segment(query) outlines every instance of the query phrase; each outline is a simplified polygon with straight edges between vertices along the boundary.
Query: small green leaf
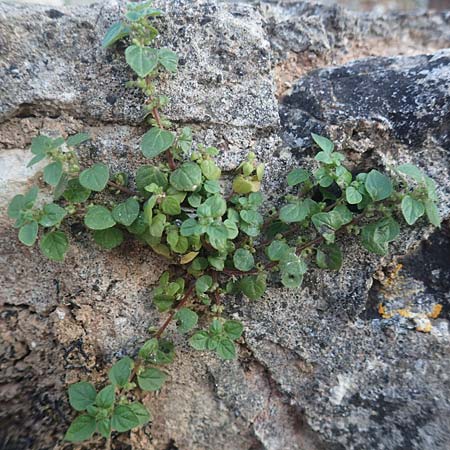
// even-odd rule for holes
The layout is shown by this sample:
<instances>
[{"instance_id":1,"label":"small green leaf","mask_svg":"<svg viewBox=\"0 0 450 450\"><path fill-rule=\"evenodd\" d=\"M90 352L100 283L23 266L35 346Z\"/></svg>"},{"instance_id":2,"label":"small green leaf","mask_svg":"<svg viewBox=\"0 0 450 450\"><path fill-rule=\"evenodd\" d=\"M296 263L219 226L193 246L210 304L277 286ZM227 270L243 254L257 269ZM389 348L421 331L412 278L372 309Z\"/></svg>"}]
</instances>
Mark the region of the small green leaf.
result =
<instances>
[{"instance_id":1,"label":"small green leaf","mask_svg":"<svg viewBox=\"0 0 450 450\"><path fill-rule=\"evenodd\" d=\"M140 425L140 421L138 417L132 408L128 405L119 405L114 408L113 414L111 420L111 428L119 432L125 432L130 430Z\"/></svg>"},{"instance_id":2,"label":"small green leaf","mask_svg":"<svg viewBox=\"0 0 450 450\"><path fill-rule=\"evenodd\" d=\"M109 418L105 419L97 420L97 430L101 435L101 436L105 438L109 438L111 433L111 420Z\"/></svg>"},{"instance_id":3,"label":"small green leaf","mask_svg":"<svg viewBox=\"0 0 450 450\"><path fill-rule=\"evenodd\" d=\"M58 200L62 196L64 192L67 188L69 179L67 173L63 172L61 177L58 183L55 187L53 192L53 196L54 200Z\"/></svg>"},{"instance_id":4,"label":"small green leaf","mask_svg":"<svg viewBox=\"0 0 450 450\"><path fill-rule=\"evenodd\" d=\"M139 214L140 208L139 202L133 198L128 198L125 202L121 203L114 207L112 211L112 217L116 222L126 226L129 226L135 221Z\"/></svg>"},{"instance_id":5,"label":"small green leaf","mask_svg":"<svg viewBox=\"0 0 450 450\"><path fill-rule=\"evenodd\" d=\"M126 49L125 53L126 61L131 68L135 71L140 78L144 78L157 68L158 60L158 51L155 49L147 47L143 47L135 45L131 45Z\"/></svg>"},{"instance_id":6,"label":"small green leaf","mask_svg":"<svg viewBox=\"0 0 450 450\"><path fill-rule=\"evenodd\" d=\"M167 377L167 374L156 368L147 368L141 373L137 377L140 388L145 391L155 391L160 389L164 383Z\"/></svg>"},{"instance_id":7,"label":"small green leaf","mask_svg":"<svg viewBox=\"0 0 450 450\"><path fill-rule=\"evenodd\" d=\"M165 214L175 216L175 215L179 215L181 212L181 206L178 200L173 196L169 196L165 198L164 198L161 204L162 209Z\"/></svg>"},{"instance_id":8,"label":"small green leaf","mask_svg":"<svg viewBox=\"0 0 450 450\"><path fill-rule=\"evenodd\" d=\"M238 270L246 272L250 270L254 267L255 263L254 258L252 254L249 250L242 248L238 248L235 252L233 256L233 261L234 265Z\"/></svg>"},{"instance_id":9,"label":"small green leaf","mask_svg":"<svg viewBox=\"0 0 450 450\"><path fill-rule=\"evenodd\" d=\"M238 236L239 232L239 230L236 224L236 223L229 219L227 219L223 222L228 232L228 239L232 240L236 238Z\"/></svg>"},{"instance_id":10,"label":"small green leaf","mask_svg":"<svg viewBox=\"0 0 450 450\"><path fill-rule=\"evenodd\" d=\"M68 181L67 189L63 192L63 196L68 202L75 203L82 203L86 201L89 197L91 193L91 190L86 188L81 185L78 179L72 179Z\"/></svg>"},{"instance_id":11,"label":"small green leaf","mask_svg":"<svg viewBox=\"0 0 450 450\"><path fill-rule=\"evenodd\" d=\"M112 25L108 29L102 40L102 47L105 48L109 47L118 41L122 39L128 35L131 29L122 22L117 22Z\"/></svg>"},{"instance_id":12,"label":"small green leaf","mask_svg":"<svg viewBox=\"0 0 450 450\"><path fill-rule=\"evenodd\" d=\"M225 263L225 259L226 258L222 257L209 256L208 259L209 264L217 271L223 271L224 269Z\"/></svg>"},{"instance_id":13,"label":"small green leaf","mask_svg":"<svg viewBox=\"0 0 450 450\"><path fill-rule=\"evenodd\" d=\"M101 408L109 408L114 404L115 398L115 389L113 385L109 385L100 390L99 392L96 396L95 399L95 405Z\"/></svg>"},{"instance_id":14,"label":"small green leaf","mask_svg":"<svg viewBox=\"0 0 450 450\"><path fill-rule=\"evenodd\" d=\"M67 236L63 232L59 231L53 231L43 236L40 242L40 248L43 254L48 258L54 261L63 261L69 246L69 242Z\"/></svg>"},{"instance_id":15,"label":"small green leaf","mask_svg":"<svg viewBox=\"0 0 450 450\"><path fill-rule=\"evenodd\" d=\"M113 385L120 387L124 387L128 383L132 370L134 363L132 359L128 357L124 357L117 362L113 365L109 372L109 378Z\"/></svg>"},{"instance_id":16,"label":"small green leaf","mask_svg":"<svg viewBox=\"0 0 450 450\"><path fill-rule=\"evenodd\" d=\"M308 216L309 212L309 208L305 202L298 201L300 202L286 205L282 207L279 214L280 218L283 222L288 223L300 222L304 220Z\"/></svg>"},{"instance_id":17,"label":"small green leaf","mask_svg":"<svg viewBox=\"0 0 450 450\"><path fill-rule=\"evenodd\" d=\"M162 10L152 8L142 7L151 2L145 2L142 4L136 4L140 6L134 8L134 10L130 10L130 6L128 6L128 10L125 16L129 20L134 22L140 20L138 19L145 18L151 16L155 17L163 14ZM134 5L129 3L128 5Z\"/></svg>"},{"instance_id":18,"label":"small green leaf","mask_svg":"<svg viewBox=\"0 0 450 450\"><path fill-rule=\"evenodd\" d=\"M305 182L309 180L309 172L306 170L298 168L296 168L289 173L287 177L287 182L289 186L295 186L301 183Z\"/></svg>"},{"instance_id":19,"label":"small green leaf","mask_svg":"<svg viewBox=\"0 0 450 450\"><path fill-rule=\"evenodd\" d=\"M198 315L193 311L187 308L182 308L175 314L174 318L179 321L178 330L181 333L185 333L189 331L197 325L198 319Z\"/></svg>"},{"instance_id":20,"label":"small green leaf","mask_svg":"<svg viewBox=\"0 0 450 450\"><path fill-rule=\"evenodd\" d=\"M68 138L66 142L67 146L72 147L73 147L77 146L86 141L91 139L88 133L78 133L74 135L73 135Z\"/></svg>"},{"instance_id":21,"label":"small green leaf","mask_svg":"<svg viewBox=\"0 0 450 450\"><path fill-rule=\"evenodd\" d=\"M53 203L51 203L44 206L43 211L43 215L39 221L39 224L45 227L51 227L60 224L62 220L63 220L67 213L65 209Z\"/></svg>"},{"instance_id":22,"label":"small green leaf","mask_svg":"<svg viewBox=\"0 0 450 450\"><path fill-rule=\"evenodd\" d=\"M170 182L173 187L179 191L194 191L201 185L202 181L202 174L201 169L196 163L188 162L183 164L171 174L170 178Z\"/></svg>"},{"instance_id":23,"label":"small green leaf","mask_svg":"<svg viewBox=\"0 0 450 450\"><path fill-rule=\"evenodd\" d=\"M206 231L209 239L210 244L217 250L221 251L225 250L226 246L226 242L228 238L228 229L222 222L216 221L209 225Z\"/></svg>"},{"instance_id":24,"label":"small green leaf","mask_svg":"<svg viewBox=\"0 0 450 450\"><path fill-rule=\"evenodd\" d=\"M345 191L346 199L348 203L353 205L355 204L359 204L362 200L363 198L361 194L357 189L352 186L349 186Z\"/></svg>"},{"instance_id":25,"label":"small green leaf","mask_svg":"<svg viewBox=\"0 0 450 450\"><path fill-rule=\"evenodd\" d=\"M243 332L243 324L235 320L229 320L224 323L223 328L228 337L233 340L236 340L240 338Z\"/></svg>"},{"instance_id":26,"label":"small green leaf","mask_svg":"<svg viewBox=\"0 0 450 450\"><path fill-rule=\"evenodd\" d=\"M306 264L302 258L298 256L294 253L290 253L281 260L280 264L281 280L283 285L289 288L296 288L300 286L303 280L303 276L306 272L307 268Z\"/></svg>"},{"instance_id":27,"label":"small green leaf","mask_svg":"<svg viewBox=\"0 0 450 450\"><path fill-rule=\"evenodd\" d=\"M203 186L206 192L213 194L217 194L221 192L221 188L220 184L218 180L206 180Z\"/></svg>"},{"instance_id":28,"label":"small green leaf","mask_svg":"<svg viewBox=\"0 0 450 450\"><path fill-rule=\"evenodd\" d=\"M368 174L365 181L365 187L373 201L380 201L390 197L393 191L392 183L390 178L376 170L371 170Z\"/></svg>"},{"instance_id":29,"label":"small green leaf","mask_svg":"<svg viewBox=\"0 0 450 450\"><path fill-rule=\"evenodd\" d=\"M174 297L172 295L158 294L160 295L155 295L153 298L153 302L157 308L159 312L164 312L169 310L172 306L174 301Z\"/></svg>"},{"instance_id":30,"label":"small green leaf","mask_svg":"<svg viewBox=\"0 0 450 450\"><path fill-rule=\"evenodd\" d=\"M207 180L217 180L220 178L221 174L221 169L211 160L203 160L200 164L201 169L203 174Z\"/></svg>"},{"instance_id":31,"label":"small green leaf","mask_svg":"<svg viewBox=\"0 0 450 450\"><path fill-rule=\"evenodd\" d=\"M216 350L217 355L221 358L225 360L231 360L235 358L236 356L236 351L235 346L232 340L228 338L221 338L218 342L215 350Z\"/></svg>"},{"instance_id":32,"label":"small green leaf","mask_svg":"<svg viewBox=\"0 0 450 450\"><path fill-rule=\"evenodd\" d=\"M106 207L97 205L90 208L89 209L84 219L84 222L87 227L93 230L102 230L113 227L116 223L112 216L110 211Z\"/></svg>"},{"instance_id":33,"label":"small green leaf","mask_svg":"<svg viewBox=\"0 0 450 450\"><path fill-rule=\"evenodd\" d=\"M152 166L145 165L138 168L136 175L136 183L137 187L142 194L148 195L148 193L145 189L145 187L150 185L155 184L165 190L167 189L168 183L167 176L156 167Z\"/></svg>"},{"instance_id":34,"label":"small green leaf","mask_svg":"<svg viewBox=\"0 0 450 450\"><path fill-rule=\"evenodd\" d=\"M175 136L172 132L168 131L162 129L157 127L154 127L146 133L144 135L141 142L141 148L142 152L145 156L149 158L153 158L157 156L172 146L175 140Z\"/></svg>"},{"instance_id":35,"label":"small green leaf","mask_svg":"<svg viewBox=\"0 0 450 450\"><path fill-rule=\"evenodd\" d=\"M88 169L82 171L79 177L79 181L82 186L93 191L99 192L103 190L106 186L109 179L109 170L107 166L101 163L97 163Z\"/></svg>"},{"instance_id":36,"label":"small green leaf","mask_svg":"<svg viewBox=\"0 0 450 450\"><path fill-rule=\"evenodd\" d=\"M425 208L423 202L419 201L408 195L406 195L403 199L401 203L401 209L404 217L406 221L409 225L413 225L417 220L419 218L425 213Z\"/></svg>"},{"instance_id":37,"label":"small green leaf","mask_svg":"<svg viewBox=\"0 0 450 450\"><path fill-rule=\"evenodd\" d=\"M96 427L96 423L95 418L89 415L80 415L73 421L66 433L64 439L70 442L79 442L84 441L90 439L95 431Z\"/></svg>"},{"instance_id":38,"label":"small green leaf","mask_svg":"<svg viewBox=\"0 0 450 450\"><path fill-rule=\"evenodd\" d=\"M266 249L266 254L268 258L272 261L279 261L283 259L290 251L291 250L289 246L283 241L272 241L268 247Z\"/></svg>"},{"instance_id":39,"label":"small green leaf","mask_svg":"<svg viewBox=\"0 0 450 450\"><path fill-rule=\"evenodd\" d=\"M417 182L420 183L420 182L424 181L424 174L421 172L419 168L418 168L412 164L407 163L399 166L395 169L400 173L406 175L413 179Z\"/></svg>"},{"instance_id":40,"label":"small green leaf","mask_svg":"<svg viewBox=\"0 0 450 450\"><path fill-rule=\"evenodd\" d=\"M314 141L319 147L322 150L326 153L332 153L334 149L334 145L332 141L325 137L318 135L314 133L310 133Z\"/></svg>"},{"instance_id":41,"label":"small green leaf","mask_svg":"<svg viewBox=\"0 0 450 450\"><path fill-rule=\"evenodd\" d=\"M323 244L317 251L316 258L316 262L319 268L325 269L338 270L342 267L342 253L340 248L335 244Z\"/></svg>"},{"instance_id":42,"label":"small green leaf","mask_svg":"<svg viewBox=\"0 0 450 450\"><path fill-rule=\"evenodd\" d=\"M147 409L142 403L138 402L133 402L128 405L130 409L134 412L139 421L139 425L141 426L149 422L151 418L149 411Z\"/></svg>"},{"instance_id":43,"label":"small green leaf","mask_svg":"<svg viewBox=\"0 0 450 450\"><path fill-rule=\"evenodd\" d=\"M234 179L233 184L233 191L239 194L248 194L248 193L257 191L258 189L255 188L254 183L250 180L247 179L240 175L239 175Z\"/></svg>"},{"instance_id":44,"label":"small green leaf","mask_svg":"<svg viewBox=\"0 0 450 450\"><path fill-rule=\"evenodd\" d=\"M24 225L20 228L18 236L20 241L25 245L28 246L33 246L37 238L38 230L38 224L35 220L31 222Z\"/></svg>"},{"instance_id":45,"label":"small green leaf","mask_svg":"<svg viewBox=\"0 0 450 450\"><path fill-rule=\"evenodd\" d=\"M50 185L55 186L57 185L63 173L63 167L61 162L60 161L56 161L56 162L51 163L44 168L43 173L43 178L46 183Z\"/></svg>"},{"instance_id":46,"label":"small green leaf","mask_svg":"<svg viewBox=\"0 0 450 450\"><path fill-rule=\"evenodd\" d=\"M259 227L263 224L264 220L262 216L259 212L252 210L241 210L240 215L241 219L247 223L255 227Z\"/></svg>"},{"instance_id":47,"label":"small green leaf","mask_svg":"<svg viewBox=\"0 0 450 450\"><path fill-rule=\"evenodd\" d=\"M151 339L146 341L139 351L138 356L142 359L147 359L157 351L158 347L158 339L154 338Z\"/></svg>"},{"instance_id":48,"label":"small green leaf","mask_svg":"<svg viewBox=\"0 0 450 450\"><path fill-rule=\"evenodd\" d=\"M224 215L227 210L227 206L226 201L220 194L215 194L208 198L197 210L197 214L202 217L209 217L218 218Z\"/></svg>"},{"instance_id":49,"label":"small green leaf","mask_svg":"<svg viewBox=\"0 0 450 450\"><path fill-rule=\"evenodd\" d=\"M333 210L329 212L323 212L315 214L311 218L314 225L318 232L325 237L329 234L332 234L343 226L351 222L353 217L351 212L344 205L340 205Z\"/></svg>"},{"instance_id":50,"label":"small green leaf","mask_svg":"<svg viewBox=\"0 0 450 450\"><path fill-rule=\"evenodd\" d=\"M223 327L221 321L217 319L213 319L212 324L211 322L210 327L209 329L212 334L217 335L221 335L222 333Z\"/></svg>"},{"instance_id":51,"label":"small green leaf","mask_svg":"<svg viewBox=\"0 0 450 450\"><path fill-rule=\"evenodd\" d=\"M133 223L133 224L127 227L128 232L132 234L138 235L142 235L146 232L147 228L147 224L145 220L144 214L145 213L141 211L136 219Z\"/></svg>"},{"instance_id":52,"label":"small green leaf","mask_svg":"<svg viewBox=\"0 0 450 450\"><path fill-rule=\"evenodd\" d=\"M186 219L182 224L180 228L180 234L183 236L187 237L199 234L199 226L198 222L194 219Z\"/></svg>"},{"instance_id":53,"label":"small green leaf","mask_svg":"<svg viewBox=\"0 0 450 450\"><path fill-rule=\"evenodd\" d=\"M439 211L435 203L431 200L426 200L424 203L427 216L431 224L437 227L440 227L441 223L441 219Z\"/></svg>"},{"instance_id":54,"label":"small green leaf","mask_svg":"<svg viewBox=\"0 0 450 450\"><path fill-rule=\"evenodd\" d=\"M362 228L361 237L361 242L364 248L373 253L384 256L388 251L388 243L394 240L400 232L399 224L393 218L386 218L374 223L366 225Z\"/></svg>"},{"instance_id":55,"label":"small green leaf","mask_svg":"<svg viewBox=\"0 0 450 450\"><path fill-rule=\"evenodd\" d=\"M32 139L31 148L31 152L35 155L44 155L44 157L46 153L54 148L54 140L49 137L44 135L40 135Z\"/></svg>"},{"instance_id":56,"label":"small green leaf","mask_svg":"<svg viewBox=\"0 0 450 450\"><path fill-rule=\"evenodd\" d=\"M209 275L203 275L197 279L195 284L197 293L203 294L204 293L208 291L211 287L213 283L213 278Z\"/></svg>"},{"instance_id":57,"label":"small green leaf","mask_svg":"<svg viewBox=\"0 0 450 450\"><path fill-rule=\"evenodd\" d=\"M18 219L20 216L21 211L25 208L25 199L24 195L20 194L14 196L10 203L9 202L7 213L10 218L14 219Z\"/></svg>"},{"instance_id":58,"label":"small green leaf","mask_svg":"<svg viewBox=\"0 0 450 450\"><path fill-rule=\"evenodd\" d=\"M436 202L439 200L436 191L436 185L433 179L425 175L424 179L427 192L428 198L433 201Z\"/></svg>"},{"instance_id":59,"label":"small green leaf","mask_svg":"<svg viewBox=\"0 0 450 450\"><path fill-rule=\"evenodd\" d=\"M192 347L197 350L206 350L207 346L207 342L209 338L209 334L205 331L199 331L194 334L189 340L189 342Z\"/></svg>"},{"instance_id":60,"label":"small green leaf","mask_svg":"<svg viewBox=\"0 0 450 450\"><path fill-rule=\"evenodd\" d=\"M173 51L167 48L161 48L158 52L158 59L159 63L165 67L167 71L174 73L177 71L178 59L178 54Z\"/></svg>"},{"instance_id":61,"label":"small green leaf","mask_svg":"<svg viewBox=\"0 0 450 450\"><path fill-rule=\"evenodd\" d=\"M93 234L94 241L101 247L109 250L117 247L121 245L124 239L123 232L119 229L115 227L102 230L95 230Z\"/></svg>"},{"instance_id":62,"label":"small green leaf","mask_svg":"<svg viewBox=\"0 0 450 450\"><path fill-rule=\"evenodd\" d=\"M189 153L190 150L192 146L193 137L191 128L187 127L184 127L181 134L178 139L178 145L185 154Z\"/></svg>"},{"instance_id":63,"label":"small green leaf","mask_svg":"<svg viewBox=\"0 0 450 450\"><path fill-rule=\"evenodd\" d=\"M87 407L93 405L95 402L97 393L93 385L90 383L82 381L74 384L70 385L68 390L69 398L69 402L72 407L77 411L81 411L86 410Z\"/></svg>"},{"instance_id":64,"label":"small green leaf","mask_svg":"<svg viewBox=\"0 0 450 450\"><path fill-rule=\"evenodd\" d=\"M221 336L210 336L207 341L206 345L206 349L209 350L216 350L219 343L220 337Z\"/></svg>"},{"instance_id":65,"label":"small green leaf","mask_svg":"<svg viewBox=\"0 0 450 450\"><path fill-rule=\"evenodd\" d=\"M41 161L46 158L47 155L44 152L43 154L39 154L35 156L31 159L27 165L27 167L31 167Z\"/></svg>"},{"instance_id":66,"label":"small green leaf","mask_svg":"<svg viewBox=\"0 0 450 450\"><path fill-rule=\"evenodd\" d=\"M160 340L159 344L159 348L156 354L155 359L155 364L170 364L173 362L175 355L173 342L166 340Z\"/></svg>"},{"instance_id":67,"label":"small green leaf","mask_svg":"<svg viewBox=\"0 0 450 450\"><path fill-rule=\"evenodd\" d=\"M158 213L152 220L152 222L150 226L150 233L152 236L160 238L162 235L164 231L166 223L167 217L163 214Z\"/></svg>"},{"instance_id":68,"label":"small green leaf","mask_svg":"<svg viewBox=\"0 0 450 450\"><path fill-rule=\"evenodd\" d=\"M242 278L239 282L239 286L242 291L249 299L254 300L261 298L265 292L266 288L266 277L263 273L255 276L246 276Z\"/></svg>"}]
</instances>

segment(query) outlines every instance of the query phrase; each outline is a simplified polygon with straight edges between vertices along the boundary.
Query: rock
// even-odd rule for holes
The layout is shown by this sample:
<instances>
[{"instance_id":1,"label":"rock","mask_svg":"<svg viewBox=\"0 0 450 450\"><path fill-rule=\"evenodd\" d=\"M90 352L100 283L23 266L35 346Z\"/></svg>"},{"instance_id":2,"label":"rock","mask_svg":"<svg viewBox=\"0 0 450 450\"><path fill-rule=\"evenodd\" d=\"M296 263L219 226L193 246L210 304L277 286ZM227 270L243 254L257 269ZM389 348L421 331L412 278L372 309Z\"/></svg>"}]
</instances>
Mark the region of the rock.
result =
<instances>
[{"instance_id":1,"label":"rock","mask_svg":"<svg viewBox=\"0 0 450 450\"><path fill-rule=\"evenodd\" d=\"M437 181L442 200L441 207L444 214L448 214L447 198L450 191L449 157L450 147L449 103L450 95L450 50L442 50L434 54L408 57L378 58L364 59L338 67L313 71L299 81L291 94L284 99L280 113L286 142L300 158L304 147L311 143L310 132L331 134L340 143L340 147L351 154L355 167L366 167L374 162L384 165L391 163L412 162L416 164Z\"/></svg>"},{"instance_id":2,"label":"rock","mask_svg":"<svg viewBox=\"0 0 450 450\"><path fill-rule=\"evenodd\" d=\"M160 393L148 395L144 400L153 413L153 424L114 439L113 449L336 450L447 449L450 435L449 335L448 222L434 234L425 224L405 231L389 257L380 258L362 251L353 236L341 241L347 255L341 272L310 270L302 290L288 291L272 283L265 298L258 303L231 296L225 303L230 316L243 319L246 329L237 361L221 362L209 354L194 351L179 337L176 363L167 368L171 379ZM234 168L250 148L267 164L266 205L276 204L285 189L283 178L291 167L312 164L309 133L314 130L330 135L349 159L352 168L383 167L412 160L438 181L441 213L449 220L449 51L436 51L449 45L450 28L447 14L372 15L350 13L340 8L296 2L260 2L256 5L198 0L158 1L168 14L158 25L161 32L159 44L174 48L181 56L180 73L160 80L159 89L172 97L166 114L179 126L192 125L197 140L221 148L220 164L225 171ZM64 265L44 261L38 250L20 246L7 218L0 217L0 277L0 401L8 407L0 410L0 441L7 450L61 448L63 434L72 416L65 393L68 384L86 378L101 386L112 359L134 351L146 338L145 329L161 320L151 302L151 289L166 264L139 244L130 241L110 253L99 252L80 222L69 223L72 247ZM140 95L124 86L130 75L124 63L123 49L104 51L98 41L124 4L111 0L107 4L53 9L43 6L0 4L0 208L15 194L40 178L24 168L31 139L41 131L55 135L88 131L94 138L79 149L82 162L105 161L113 170L131 173L144 161L138 147L144 129ZM417 323L400 309L426 316L439 303L443 308L438 318L429 317L431 333L417 332ZM278 106L275 92L290 94ZM83 448L102 449L100 440ZM382 56L349 63L360 56ZM380 316L379 303L385 304L385 314Z\"/></svg>"},{"instance_id":3,"label":"rock","mask_svg":"<svg viewBox=\"0 0 450 450\"><path fill-rule=\"evenodd\" d=\"M0 121L17 116L49 115L56 116L67 111L75 118L82 118L85 123L111 122L136 125L143 120L142 100L135 90L126 89L125 84L130 77L121 50L105 50L98 44L106 29L119 14L120 4L112 1L102 8L97 5L72 8L68 14L73 20L65 16L55 19L46 7L23 5L2 4L0 14L9 18L1 23L2 51ZM262 31L260 18L251 7L235 5L217 5L212 2L182 0L175 5L169 1L158 2L172 22L168 25L164 18L158 24L162 36L160 46L168 45L178 52L181 62L177 79L162 80L161 91L170 92L171 108L167 115L175 121L227 124L259 128L275 127L279 123L270 75L269 44ZM118 100L111 102L112 96Z\"/></svg>"}]
</instances>

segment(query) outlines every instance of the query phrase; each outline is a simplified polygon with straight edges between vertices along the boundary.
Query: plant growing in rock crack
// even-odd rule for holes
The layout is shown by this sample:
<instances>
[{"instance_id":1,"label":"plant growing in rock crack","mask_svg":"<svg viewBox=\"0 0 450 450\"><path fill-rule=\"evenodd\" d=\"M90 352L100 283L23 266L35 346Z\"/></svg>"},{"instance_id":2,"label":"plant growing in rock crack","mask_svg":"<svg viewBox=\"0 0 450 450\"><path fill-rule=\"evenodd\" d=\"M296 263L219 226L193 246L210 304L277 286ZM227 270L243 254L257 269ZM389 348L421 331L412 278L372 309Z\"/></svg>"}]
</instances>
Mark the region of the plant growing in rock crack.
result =
<instances>
[{"instance_id":1,"label":"plant growing in rock crack","mask_svg":"<svg viewBox=\"0 0 450 450\"><path fill-rule=\"evenodd\" d=\"M172 50L149 47L158 33L148 19L162 14L148 3L128 5L124 20L111 26L102 42L106 48L123 39L127 39L126 60L137 76L129 85L141 89L145 96L146 119L150 127L141 140L141 151L149 160L165 153L165 163L140 167L134 177L136 191L130 188L127 173L111 174L109 168L100 162L82 170L75 149L90 138L84 132L65 139L40 135L32 141L30 166L46 159L50 161L43 169L43 181L53 188L54 201L42 205L37 200L39 188L33 187L24 195L15 195L7 211L19 230L19 241L28 246L34 245L42 228L39 245L43 254L54 261L62 261L69 247L69 238L63 230L63 220L72 217L82 217L96 244L106 249L112 249L121 245L125 235L132 236L168 260L170 270L163 274L153 294L153 302L159 311L167 315L162 325L153 331L134 359L126 356L115 363L109 371L109 384L98 392L92 384L84 381L69 386L70 405L81 413L70 426L64 438L75 442L89 439L96 432L109 440L112 431L124 432L149 422L151 414L139 400L140 391L155 391L161 388L168 375L159 367L173 362L175 352L166 330L171 321L176 321L178 333L189 336L189 344L197 350L214 352L223 359L233 359L236 354L235 342L243 333L242 323L223 318L222 297L243 292L251 301L263 297L268 276L289 288L299 288L309 265L338 271L344 258L336 237L344 233L358 235L364 248L379 255L387 255L389 243L399 235L401 219L411 226L425 214L433 225L440 226L435 183L412 164L404 164L392 170L393 178L376 170L354 175L344 166L344 155L335 151L333 142L313 133L312 138L320 151L316 154L317 170L312 172L298 167L288 174L287 183L292 189L285 205L265 219L260 211L263 200L260 190L264 169L252 152L238 167L232 181L228 185L215 161L217 148L198 145L194 150L191 130L185 127L178 134L169 120L160 113L169 99L157 94L153 81L161 72L176 73L178 57ZM199 329L199 312L203 323L210 324Z\"/></svg>"}]
</instances>

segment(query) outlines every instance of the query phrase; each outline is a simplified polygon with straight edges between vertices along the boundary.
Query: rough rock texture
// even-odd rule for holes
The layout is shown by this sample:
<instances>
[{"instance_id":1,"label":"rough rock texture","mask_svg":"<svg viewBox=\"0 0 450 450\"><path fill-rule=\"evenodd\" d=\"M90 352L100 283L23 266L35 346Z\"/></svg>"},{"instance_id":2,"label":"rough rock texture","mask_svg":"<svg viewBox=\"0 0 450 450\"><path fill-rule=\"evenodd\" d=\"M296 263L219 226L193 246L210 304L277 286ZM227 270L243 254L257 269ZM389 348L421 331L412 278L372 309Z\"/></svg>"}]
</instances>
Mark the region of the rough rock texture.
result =
<instances>
[{"instance_id":1,"label":"rough rock texture","mask_svg":"<svg viewBox=\"0 0 450 450\"><path fill-rule=\"evenodd\" d=\"M449 227L436 232L421 224L413 230L404 230L390 257L381 259L360 250L352 237L344 241L347 255L341 272L311 271L302 289L294 292L271 286L264 300L256 303L240 298L227 299L228 314L242 319L247 325L238 360L224 363L211 356L193 352L181 340L176 363L169 368L171 380L161 392L145 398L154 415L152 424L113 441L113 449L251 450L372 450L447 449L450 438ZM448 219L450 206L449 129L450 53L436 50L450 46L449 14L394 15L379 17L349 13L339 8L292 2L260 2L257 11L253 6L207 0L159 2L168 12L168 18L160 21L161 43L179 51L181 60L180 74L160 81L160 89L173 98L167 114L179 125L191 124L199 139L222 149L221 165L231 170L245 152L252 148L269 168L265 190L271 202L285 189L280 178L293 166L311 163L308 135L313 130L331 135L356 169L413 161L438 181L442 212ZM145 338L145 328L160 320L151 303L150 290L165 264L139 244L128 242L109 254L96 250L81 223L71 223L72 248L64 265L44 261L37 250L21 247L2 210L0 217L0 403L0 448L10 450L79 448L62 444L61 438L71 416L64 391L68 383L87 377L100 384L112 359L135 349ZM17 192L38 180L34 171L24 168L31 139L40 131L65 135L86 129L94 139L79 151L84 162L103 160L116 169L131 171L142 161L138 148L142 122L141 97L123 87L129 76L121 51L103 51L97 40L119 13L120 4L112 2L57 11L47 7L0 5L0 209ZM383 318L377 308L382 302L389 311L407 308L425 316L438 303L444 307L428 334L417 331L417 323L398 314ZM87 449L104 448L100 440L82 446ZM346 63L367 55L377 57Z\"/></svg>"}]
</instances>

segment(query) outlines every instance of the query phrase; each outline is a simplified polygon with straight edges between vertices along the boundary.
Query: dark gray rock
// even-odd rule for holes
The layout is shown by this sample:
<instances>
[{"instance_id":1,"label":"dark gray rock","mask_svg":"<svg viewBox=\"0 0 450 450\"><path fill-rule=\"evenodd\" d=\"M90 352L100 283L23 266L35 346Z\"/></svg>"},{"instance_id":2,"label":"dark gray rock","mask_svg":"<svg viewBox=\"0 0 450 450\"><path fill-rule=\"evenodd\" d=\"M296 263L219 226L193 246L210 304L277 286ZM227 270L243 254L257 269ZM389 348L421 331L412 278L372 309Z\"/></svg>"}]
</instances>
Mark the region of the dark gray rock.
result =
<instances>
[{"instance_id":1,"label":"dark gray rock","mask_svg":"<svg viewBox=\"0 0 450 450\"><path fill-rule=\"evenodd\" d=\"M428 138L433 138L437 144L450 152L450 51L444 50L432 55L411 57L377 58L361 60L344 66L311 72L296 85L292 93L283 100L283 110L281 115L284 127L289 130L291 124L303 124L309 120L317 123L316 129L325 128L320 124L334 125L343 124L350 121L363 121L378 122L389 129L394 139L414 149L420 148ZM297 129L292 134L302 147L302 129Z\"/></svg>"}]
</instances>

